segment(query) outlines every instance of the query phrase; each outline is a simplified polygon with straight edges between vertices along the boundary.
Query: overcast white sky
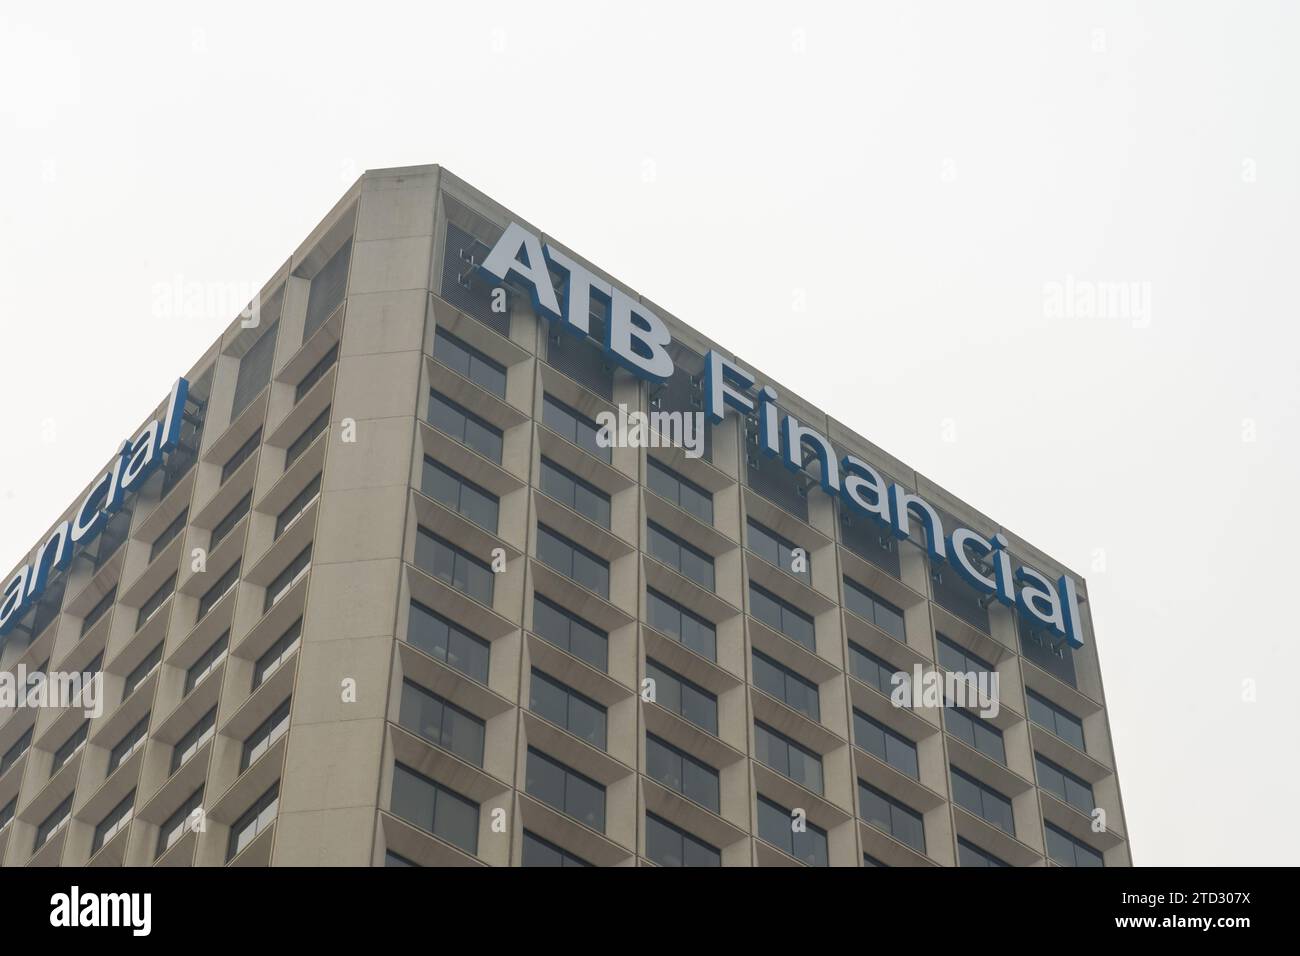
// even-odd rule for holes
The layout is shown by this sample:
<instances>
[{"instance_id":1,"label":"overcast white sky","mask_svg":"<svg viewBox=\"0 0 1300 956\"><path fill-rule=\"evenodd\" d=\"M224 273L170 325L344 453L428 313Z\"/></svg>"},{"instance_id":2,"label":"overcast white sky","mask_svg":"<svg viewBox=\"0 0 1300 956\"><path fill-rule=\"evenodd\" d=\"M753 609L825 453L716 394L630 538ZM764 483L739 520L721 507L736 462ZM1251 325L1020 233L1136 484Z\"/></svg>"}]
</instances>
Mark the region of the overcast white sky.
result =
<instances>
[{"instance_id":1,"label":"overcast white sky","mask_svg":"<svg viewBox=\"0 0 1300 956\"><path fill-rule=\"evenodd\" d=\"M14 0L0 8L0 356L0 567L13 566L235 314L168 313L156 289L179 281L258 289L363 169L439 162L1088 578L1135 863L1147 864L1293 863L1300 852L1296 726L1295 490L1300 481L1298 332L1300 8L1289 3L963 3L616 4L517 3L213 5L209 14L97 4L80 13ZM1089 291L1131 289L1127 309L1089 307Z\"/></svg>"}]
</instances>

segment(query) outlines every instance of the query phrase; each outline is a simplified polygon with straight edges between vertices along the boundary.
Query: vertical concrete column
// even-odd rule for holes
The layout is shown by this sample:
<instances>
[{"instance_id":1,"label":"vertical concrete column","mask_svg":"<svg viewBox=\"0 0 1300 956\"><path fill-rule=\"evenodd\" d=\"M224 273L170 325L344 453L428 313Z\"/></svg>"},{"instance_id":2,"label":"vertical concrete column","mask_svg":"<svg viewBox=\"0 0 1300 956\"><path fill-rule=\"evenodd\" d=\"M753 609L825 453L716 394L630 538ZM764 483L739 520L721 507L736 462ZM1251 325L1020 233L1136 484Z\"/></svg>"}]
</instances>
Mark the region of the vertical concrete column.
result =
<instances>
[{"instance_id":1,"label":"vertical concrete column","mask_svg":"<svg viewBox=\"0 0 1300 956\"><path fill-rule=\"evenodd\" d=\"M413 455L437 190L436 174L379 174L366 177L360 196L310 584L279 813L274 865L369 865L372 859L384 746Z\"/></svg>"}]
</instances>

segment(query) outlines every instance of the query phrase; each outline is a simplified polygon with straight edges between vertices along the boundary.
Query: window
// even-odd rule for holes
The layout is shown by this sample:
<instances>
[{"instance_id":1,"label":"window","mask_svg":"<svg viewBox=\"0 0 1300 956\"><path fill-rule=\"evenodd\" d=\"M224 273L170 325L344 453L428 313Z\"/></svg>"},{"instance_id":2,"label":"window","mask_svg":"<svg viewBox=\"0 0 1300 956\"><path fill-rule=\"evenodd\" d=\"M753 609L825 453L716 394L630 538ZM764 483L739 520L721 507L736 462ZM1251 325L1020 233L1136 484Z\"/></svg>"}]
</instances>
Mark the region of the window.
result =
<instances>
[{"instance_id":1,"label":"window","mask_svg":"<svg viewBox=\"0 0 1300 956\"><path fill-rule=\"evenodd\" d=\"M223 465L221 477L221 484L225 483L260 447L262 436L262 430L260 426L254 433Z\"/></svg>"},{"instance_id":2,"label":"window","mask_svg":"<svg viewBox=\"0 0 1300 956\"><path fill-rule=\"evenodd\" d=\"M339 350L337 342L326 354L300 381L295 389L295 404L299 403L316 383L320 381L337 362Z\"/></svg>"},{"instance_id":3,"label":"window","mask_svg":"<svg viewBox=\"0 0 1300 956\"><path fill-rule=\"evenodd\" d=\"M587 867L591 865L565 850L525 830L523 834L523 843L522 866L527 867Z\"/></svg>"},{"instance_id":4,"label":"window","mask_svg":"<svg viewBox=\"0 0 1300 956\"><path fill-rule=\"evenodd\" d=\"M73 732L55 752L50 773L51 778L57 774L78 751L84 746L87 736L90 721L86 720Z\"/></svg>"},{"instance_id":5,"label":"window","mask_svg":"<svg viewBox=\"0 0 1300 956\"><path fill-rule=\"evenodd\" d=\"M1104 858L1102 854L1088 845L1050 823L1045 823L1046 844L1049 858L1060 865L1074 867L1104 867Z\"/></svg>"},{"instance_id":6,"label":"window","mask_svg":"<svg viewBox=\"0 0 1300 956\"><path fill-rule=\"evenodd\" d=\"M920 779L916 744L872 717L854 708L853 713L854 739L857 746L913 778Z\"/></svg>"},{"instance_id":7,"label":"window","mask_svg":"<svg viewBox=\"0 0 1300 956\"><path fill-rule=\"evenodd\" d=\"M399 763L394 768L391 807L394 814L471 854L477 853L479 804Z\"/></svg>"},{"instance_id":8,"label":"window","mask_svg":"<svg viewBox=\"0 0 1300 956\"><path fill-rule=\"evenodd\" d=\"M598 440L600 428L595 422L573 409L548 395L544 395L543 410L543 424L577 446L584 449L598 459L607 463L612 462L612 449L601 445Z\"/></svg>"},{"instance_id":9,"label":"window","mask_svg":"<svg viewBox=\"0 0 1300 956\"><path fill-rule=\"evenodd\" d=\"M499 500L496 496L427 456L424 460L421 492L448 507L493 534L497 533Z\"/></svg>"},{"instance_id":10,"label":"window","mask_svg":"<svg viewBox=\"0 0 1300 956\"><path fill-rule=\"evenodd\" d=\"M811 584L811 561L804 549L801 571L795 569L795 550L803 550L768 528L751 518L747 520L749 550L768 563L793 575L807 584Z\"/></svg>"},{"instance_id":11,"label":"window","mask_svg":"<svg viewBox=\"0 0 1300 956\"><path fill-rule=\"evenodd\" d=\"M228 844L227 861L232 860L249 845L275 821L278 811L279 782L277 782L252 805L231 827Z\"/></svg>"},{"instance_id":12,"label":"window","mask_svg":"<svg viewBox=\"0 0 1300 956\"><path fill-rule=\"evenodd\" d=\"M197 752L214 735L216 712L215 705L202 717L182 736L173 749L170 771L172 775Z\"/></svg>"},{"instance_id":13,"label":"window","mask_svg":"<svg viewBox=\"0 0 1300 956\"><path fill-rule=\"evenodd\" d=\"M773 696L814 720L820 720L819 696L817 685L791 670L784 665L754 649L752 656L754 685L766 693Z\"/></svg>"},{"instance_id":14,"label":"window","mask_svg":"<svg viewBox=\"0 0 1300 956\"><path fill-rule=\"evenodd\" d=\"M295 524L297 520L319 496L321 484L321 475L317 474L308 484L280 513L277 517L273 540L277 540Z\"/></svg>"},{"instance_id":15,"label":"window","mask_svg":"<svg viewBox=\"0 0 1300 956\"><path fill-rule=\"evenodd\" d=\"M328 427L332 408L328 407L287 447L284 469L288 470Z\"/></svg>"},{"instance_id":16,"label":"window","mask_svg":"<svg viewBox=\"0 0 1300 956\"><path fill-rule=\"evenodd\" d=\"M26 752L29 748L33 737L33 728L29 727L5 753L0 759L0 776L4 775Z\"/></svg>"},{"instance_id":17,"label":"window","mask_svg":"<svg viewBox=\"0 0 1300 956\"><path fill-rule=\"evenodd\" d=\"M672 502L704 523L712 525L714 516L712 494L700 486L696 485L653 458L647 458L647 485L651 491Z\"/></svg>"},{"instance_id":18,"label":"window","mask_svg":"<svg viewBox=\"0 0 1300 956\"><path fill-rule=\"evenodd\" d=\"M263 390L270 380L278 331L278 320L250 347L240 360L236 381L231 416L232 423Z\"/></svg>"},{"instance_id":19,"label":"window","mask_svg":"<svg viewBox=\"0 0 1300 956\"><path fill-rule=\"evenodd\" d=\"M647 547L650 555L712 592L715 583L713 558L655 523L647 522Z\"/></svg>"},{"instance_id":20,"label":"window","mask_svg":"<svg viewBox=\"0 0 1300 956\"><path fill-rule=\"evenodd\" d=\"M284 597L310 570L312 546L305 547L266 588L263 613L267 612Z\"/></svg>"},{"instance_id":21,"label":"window","mask_svg":"<svg viewBox=\"0 0 1300 956\"><path fill-rule=\"evenodd\" d=\"M531 673L529 709L544 718L603 750L606 746L606 708L533 667Z\"/></svg>"},{"instance_id":22,"label":"window","mask_svg":"<svg viewBox=\"0 0 1300 956\"><path fill-rule=\"evenodd\" d=\"M151 651L144 658L125 679L122 700L129 698L139 686L160 664L163 654L164 642L161 642Z\"/></svg>"},{"instance_id":23,"label":"window","mask_svg":"<svg viewBox=\"0 0 1300 956\"><path fill-rule=\"evenodd\" d=\"M710 660L716 661L716 633L714 625L653 589L647 589L647 618L650 626Z\"/></svg>"},{"instance_id":24,"label":"window","mask_svg":"<svg viewBox=\"0 0 1300 956\"><path fill-rule=\"evenodd\" d=\"M163 585L148 598L140 608L138 612L136 630L138 631L158 612L171 596L174 590L176 575L172 574Z\"/></svg>"},{"instance_id":25,"label":"window","mask_svg":"<svg viewBox=\"0 0 1300 956\"><path fill-rule=\"evenodd\" d=\"M815 626L813 618L776 595L762 588L750 581L750 612L752 616L768 626L789 637L810 650L816 651Z\"/></svg>"},{"instance_id":26,"label":"window","mask_svg":"<svg viewBox=\"0 0 1300 956\"><path fill-rule=\"evenodd\" d=\"M603 833L605 820L605 788L600 784L547 756L530 746L527 751L526 774L526 792L556 809Z\"/></svg>"},{"instance_id":27,"label":"window","mask_svg":"<svg viewBox=\"0 0 1300 956\"><path fill-rule=\"evenodd\" d=\"M49 839L61 831L70 819L73 800L73 795L69 794L50 815L45 818L38 827L34 849L39 850L47 843Z\"/></svg>"},{"instance_id":28,"label":"window","mask_svg":"<svg viewBox=\"0 0 1300 956\"><path fill-rule=\"evenodd\" d=\"M950 767L954 802L985 820L1014 836L1015 832L1012 805L1009 799L994 789L954 767Z\"/></svg>"},{"instance_id":29,"label":"window","mask_svg":"<svg viewBox=\"0 0 1300 956\"><path fill-rule=\"evenodd\" d=\"M653 814L646 812L646 857L660 866L675 867L721 867L721 855L720 850Z\"/></svg>"},{"instance_id":30,"label":"window","mask_svg":"<svg viewBox=\"0 0 1300 956\"><path fill-rule=\"evenodd\" d=\"M1039 785L1082 812L1091 815L1095 806L1093 791L1089 783L1039 754L1035 753L1035 763Z\"/></svg>"},{"instance_id":31,"label":"window","mask_svg":"<svg viewBox=\"0 0 1300 956\"><path fill-rule=\"evenodd\" d=\"M950 706L945 708L944 717L948 732L979 752L1005 765L1006 757L1002 731L988 721L962 708Z\"/></svg>"},{"instance_id":32,"label":"window","mask_svg":"<svg viewBox=\"0 0 1300 956\"><path fill-rule=\"evenodd\" d=\"M186 696L193 690L225 659L228 647L229 637L228 629L187 669L183 692Z\"/></svg>"},{"instance_id":33,"label":"window","mask_svg":"<svg viewBox=\"0 0 1300 956\"><path fill-rule=\"evenodd\" d=\"M304 342L327 321L344 299L351 253L351 239L349 239L311 279L304 328Z\"/></svg>"},{"instance_id":34,"label":"window","mask_svg":"<svg viewBox=\"0 0 1300 956\"><path fill-rule=\"evenodd\" d=\"M199 603L197 620L201 620L227 595L234 589L238 582L241 569L241 561L237 560L217 581L214 585L205 592Z\"/></svg>"},{"instance_id":35,"label":"window","mask_svg":"<svg viewBox=\"0 0 1300 956\"><path fill-rule=\"evenodd\" d=\"M244 741L241 755L240 772L246 770L273 746L288 730L291 700L287 699Z\"/></svg>"},{"instance_id":36,"label":"window","mask_svg":"<svg viewBox=\"0 0 1300 956\"><path fill-rule=\"evenodd\" d=\"M150 715L146 714L143 718L122 737L111 749L107 772L107 776L111 776L131 755L143 745L146 739Z\"/></svg>"},{"instance_id":37,"label":"window","mask_svg":"<svg viewBox=\"0 0 1300 956\"><path fill-rule=\"evenodd\" d=\"M1028 718L1038 724L1081 751L1086 752L1082 721L1072 714L1031 690L1026 690Z\"/></svg>"},{"instance_id":38,"label":"window","mask_svg":"<svg viewBox=\"0 0 1300 956\"><path fill-rule=\"evenodd\" d=\"M16 797L10 800L8 804L0 808L0 832L9 825L15 815L17 798Z\"/></svg>"},{"instance_id":39,"label":"window","mask_svg":"<svg viewBox=\"0 0 1300 956\"><path fill-rule=\"evenodd\" d=\"M299 647L302 630L302 619L300 618L258 658L255 664L252 686L253 691L261 686L294 652Z\"/></svg>"},{"instance_id":40,"label":"window","mask_svg":"<svg viewBox=\"0 0 1300 956\"><path fill-rule=\"evenodd\" d=\"M537 557L543 562L585 588L607 599L609 595L609 564L600 557L576 544L545 525L539 523L537 539Z\"/></svg>"},{"instance_id":41,"label":"window","mask_svg":"<svg viewBox=\"0 0 1300 956\"><path fill-rule=\"evenodd\" d=\"M922 815L885 793L859 780L859 800L861 817L867 822L921 853L925 853L925 835Z\"/></svg>"},{"instance_id":42,"label":"window","mask_svg":"<svg viewBox=\"0 0 1300 956\"><path fill-rule=\"evenodd\" d=\"M768 725L755 721L755 757L762 763L808 789L819 794L823 792L823 771L821 757Z\"/></svg>"},{"instance_id":43,"label":"window","mask_svg":"<svg viewBox=\"0 0 1300 956\"><path fill-rule=\"evenodd\" d=\"M436 535L421 526L418 531L415 549L415 562L418 567L468 595L483 604L491 606L494 592L494 575L489 565L472 556L447 540Z\"/></svg>"},{"instance_id":44,"label":"window","mask_svg":"<svg viewBox=\"0 0 1300 956\"><path fill-rule=\"evenodd\" d=\"M432 657L444 662L482 684L487 684L489 673L490 647L489 643L414 600L410 606L407 641L413 646Z\"/></svg>"},{"instance_id":45,"label":"window","mask_svg":"<svg viewBox=\"0 0 1300 956\"><path fill-rule=\"evenodd\" d=\"M440 328L435 331L434 355L439 361L464 377L502 398L506 396L506 367Z\"/></svg>"},{"instance_id":46,"label":"window","mask_svg":"<svg viewBox=\"0 0 1300 956\"><path fill-rule=\"evenodd\" d=\"M188 519L188 508L181 512L153 542L151 548L149 561L152 562L181 532L186 526Z\"/></svg>"},{"instance_id":47,"label":"window","mask_svg":"<svg viewBox=\"0 0 1300 956\"><path fill-rule=\"evenodd\" d=\"M758 829L760 838L809 865L816 866L829 866L827 832L810 821L805 821L806 830L797 833L793 827L792 812L759 794L757 799L758 815Z\"/></svg>"},{"instance_id":48,"label":"window","mask_svg":"<svg viewBox=\"0 0 1300 956\"><path fill-rule=\"evenodd\" d=\"M116 601L117 585L115 584L96 604L87 614L83 621L80 634L84 636L111 608Z\"/></svg>"},{"instance_id":49,"label":"window","mask_svg":"<svg viewBox=\"0 0 1300 956\"><path fill-rule=\"evenodd\" d=\"M409 680L403 680L399 719L402 725L442 748L447 750L480 767L483 763L485 736L485 722L479 718Z\"/></svg>"},{"instance_id":50,"label":"window","mask_svg":"<svg viewBox=\"0 0 1300 956\"><path fill-rule=\"evenodd\" d=\"M888 865L864 852L863 857L863 866L873 868L888 868Z\"/></svg>"},{"instance_id":51,"label":"window","mask_svg":"<svg viewBox=\"0 0 1300 956\"><path fill-rule=\"evenodd\" d=\"M718 771L682 750L655 735L646 733L646 772L649 777L716 813L720 813L720 785Z\"/></svg>"},{"instance_id":52,"label":"window","mask_svg":"<svg viewBox=\"0 0 1300 956\"><path fill-rule=\"evenodd\" d=\"M947 671L958 674L983 673L992 673L997 670L993 665L941 634L936 634L936 647L938 663Z\"/></svg>"},{"instance_id":53,"label":"window","mask_svg":"<svg viewBox=\"0 0 1300 956\"><path fill-rule=\"evenodd\" d=\"M905 673L883 659L863 649L852 642L848 642L849 662L852 676L868 684L887 696L891 695L894 689L893 676L897 673Z\"/></svg>"},{"instance_id":54,"label":"window","mask_svg":"<svg viewBox=\"0 0 1300 956\"><path fill-rule=\"evenodd\" d=\"M604 528L610 528L611 505L609 495L543 456L541 460L540 481L541 490L550 497L566 505Z\"/></svg>"},{"instance_id":55,"label":"window","mask_svg":"<svg viewBox=\"0 0 1300 956\"><path fill-rule=\"evenodd\" d=\"M222 518L212 530L209 543L209 553L219 544L249 512L251 505L251 491L239 501L224 518Z\"/></svg>"},{"instance_id":56,"label":"window","mask_svg":"<svg viewBox=\"0 0 1300 956\"><path fill-rule=\"evenodd\" d=\"M608 634L539 594L534 594L533 629L534 633L602 671L608 670Z\"/></svg>"},{"instance_id":57,"label":"window","mask_svg":"<svg viewBox=\"0 0 1300 956\"><path fill-rule=\"evenodd\" d=\"M880 597L868 589L846 577L844 581L845 591L845 607L861 618L872 623L892 637L902 642L906 641L903 612L899 608Z\"/></svg>"},{"instance_id":58,"label":"window","mask_svg":"<svg viewBox=\"0 0 1300 956\"><path fill-rule=\"evenodd\" d=\"M419 865L405 857L390 850L385 851L385 861L384 866L387 868L419 868Z\"/></svg>"},{"instance_id":59,"label":"window","mask_svg":"<svg viewBox=\"0 0 1300 956\"><path fill-rule=\"evenodd\" d=\"M203 797L203 787L199 786L160 827L156 858L161 856L181 839L187 830L191 829L195 821L191 820L201 808Z\"/></svg>"},{"instance_id":60,"label":"window","mask_svg":"<svg viewBox=\"0 0 1300 956\"><path fill-rule=\"evenodd\" d=\"M499 465L502 460L502 432L494 426L470 412L462 406L436 392L431 391L429 403L429 423L466 446Z\"/></svg>"},{"instance_id":61,"label":"window","mask_svg":"<svg viewBox=\"0 0 1300 956\"><path fill-rule=\"evenodd\" d=\"M102 819L95 829L92 842L91 852L92 856L100 850L107 843L126 828L132 820L135 791L133 790Z\"/></svg>"},{"instance_id":62,"label":"window","mask_svg":"<svg viewBox=\"0 0 1300 956\"><path fill-rule=\"evenodd\" d=\"M716 696L648 657L646 664L646 676L654 681L654 702L672 712L680 715L715 736L718 732L718 708Z\"/></svg>"},{"instance_id":63,"label":"window","mask_svg":"<svg viewBox=\"0 0 1300 956\"><path fill-rule=\"evenodd\" d=\"M1009 867L1007 863L971 843L963 838L958 837L958 863L960 867L1002 868Z\"/></svg>"}]
</instances>

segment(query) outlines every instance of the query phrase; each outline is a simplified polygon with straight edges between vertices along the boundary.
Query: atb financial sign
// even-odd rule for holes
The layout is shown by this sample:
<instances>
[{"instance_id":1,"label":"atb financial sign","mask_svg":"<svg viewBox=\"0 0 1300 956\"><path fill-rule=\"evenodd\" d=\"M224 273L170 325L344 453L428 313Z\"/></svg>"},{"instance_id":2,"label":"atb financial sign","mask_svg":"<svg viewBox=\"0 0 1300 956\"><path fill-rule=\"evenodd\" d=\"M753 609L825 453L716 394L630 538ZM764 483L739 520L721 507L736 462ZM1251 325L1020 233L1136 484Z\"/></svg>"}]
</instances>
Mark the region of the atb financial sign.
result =
<instances>
[{"instance_id":1,"label":"atb financial sign","mask_svg":"<svg viewBox=\"0 0 1300 956\"><path fill-rule=\"evenodd\" d=\"M850 454L838 458L828 438L778 409L778 394L769 384L758 387L753 376L713 349L705 356L704 387L707 419L718 425L730 414L757 415L762 453L779 458L790 471L809 473L828 495L835 496L854 513L871 518L896 537L923 546L932 560L949 564L971 587L1034 620L1076 648L1084 646L1076 581L1064 574L1054 580L1028 564L1015 565L1002 533L987 537L968 527L944 528L940 512L921 497L887 481L872 465ZM609 359L642 379L661 382L672 376L675 366L668 349L672 338L664 322L642 304L517 223L510 224L480 266L479 273L528 295L536 312L567 333L582 337L590 336L589 315L593 298L604 304L606 314L603 347ZM566 275L558 293L552 280L552 268ZM817 464L816 475L804 467L805 450Z\"/></svg>"}]
</instances>

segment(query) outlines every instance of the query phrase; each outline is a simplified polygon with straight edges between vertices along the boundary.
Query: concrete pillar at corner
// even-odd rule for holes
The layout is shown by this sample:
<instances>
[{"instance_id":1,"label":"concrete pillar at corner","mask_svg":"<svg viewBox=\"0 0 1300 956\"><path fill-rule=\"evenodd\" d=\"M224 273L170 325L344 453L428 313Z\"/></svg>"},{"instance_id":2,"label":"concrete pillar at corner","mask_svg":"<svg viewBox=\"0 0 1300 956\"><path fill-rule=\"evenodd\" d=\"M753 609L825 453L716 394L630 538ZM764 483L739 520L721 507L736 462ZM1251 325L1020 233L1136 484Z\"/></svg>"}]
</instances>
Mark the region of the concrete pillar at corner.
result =
<instances>
[{"instance_id":1,"label":"concrete pillar at corner","mask_svg":"<svg viewBox=\"0 0 1300 956\"><path fill-rule=\"evenodd\" d=\"M371 865L393 662L405 523L411 478L436 197L436 173L420 176L371 177L363 185L360 198L308 599L279 813L274 865ZM343 441L346 426L355 428L354 442Z\"/></svg>"}]
</instances>

